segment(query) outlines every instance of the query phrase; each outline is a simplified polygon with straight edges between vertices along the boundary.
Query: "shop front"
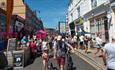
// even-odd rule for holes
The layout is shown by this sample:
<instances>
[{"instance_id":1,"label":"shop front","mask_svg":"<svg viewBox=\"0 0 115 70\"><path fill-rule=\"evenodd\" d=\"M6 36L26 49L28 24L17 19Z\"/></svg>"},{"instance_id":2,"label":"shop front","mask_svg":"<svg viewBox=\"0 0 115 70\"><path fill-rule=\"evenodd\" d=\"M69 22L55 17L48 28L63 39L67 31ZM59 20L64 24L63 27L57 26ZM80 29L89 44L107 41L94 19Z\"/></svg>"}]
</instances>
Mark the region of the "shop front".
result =
<instances>
[{"instance_id":1,"label":"shop front","mask_svg":"<svg viewBox=\"0 0 115 70\"><path fill-rule=\"evenodd\" d=\"M94 39L97 35L97 33L99 33L104 42L108 42L109 40L110 34L109 36L110 32L109 34L110 26L110 18L109 20L108 15L110 11L110 6L108 3L107 5L103 4L90 11L84 15L84 19L89 21L90 22L89 29L90 27L90 32L93 38L94 36Z\"/></svg>"},{"instance_id":2,"label":"shop front","mask_svg":"<svg viewBox=\"0 0 115 70\"><path fill-rule=\"evenodd\" d=\"M90 24L90 31L92 35L92 37L96 37L98 33L100 35L104 42L109 41L109 26L108 22L107 15L108 14L104 13L102 14L101 14L90 19L89 18Z\"/></svg>"}]
</instances>

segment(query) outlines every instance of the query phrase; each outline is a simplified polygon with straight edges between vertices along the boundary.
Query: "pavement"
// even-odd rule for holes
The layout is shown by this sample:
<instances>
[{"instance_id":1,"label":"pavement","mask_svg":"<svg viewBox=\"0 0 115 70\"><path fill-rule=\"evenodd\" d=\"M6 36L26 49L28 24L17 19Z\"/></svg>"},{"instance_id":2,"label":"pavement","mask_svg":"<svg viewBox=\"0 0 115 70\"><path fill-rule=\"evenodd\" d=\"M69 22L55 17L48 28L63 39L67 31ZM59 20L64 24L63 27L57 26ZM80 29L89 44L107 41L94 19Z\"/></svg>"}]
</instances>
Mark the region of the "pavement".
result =
<instances>
[{"instance_id":1,"label":"pavement","mask_svg":"<svg viewBox=\"0 0 115 70\"><path fill-rule=\"evenodd\" d=\"M100 57L101 53L101 52L98 53L96 57L94 57L94 54L96 50L93 48L94 49L89 49L88 52L88 54L85 53L84 50L79 50L81 49L77 50L76 51L76 55L77 55L88 63L94 67L98 70L106 70L106 66L104 64L102 57Z\"/></svg>"}]
</instances>

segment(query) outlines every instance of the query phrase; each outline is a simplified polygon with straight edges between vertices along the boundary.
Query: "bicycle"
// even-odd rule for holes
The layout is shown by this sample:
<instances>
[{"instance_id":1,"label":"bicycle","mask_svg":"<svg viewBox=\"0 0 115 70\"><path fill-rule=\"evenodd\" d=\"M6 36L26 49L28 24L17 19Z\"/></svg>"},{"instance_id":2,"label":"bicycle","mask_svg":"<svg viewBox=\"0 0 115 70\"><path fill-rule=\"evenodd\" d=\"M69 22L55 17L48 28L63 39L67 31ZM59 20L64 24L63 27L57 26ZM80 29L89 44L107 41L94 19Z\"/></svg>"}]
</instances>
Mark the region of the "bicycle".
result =
<instances>
[{"instance_id":1,"label":"bicycle","mask_svg":"<svg viewBox=\"0 0 115 70\"><path fill-rule=\"evenodd\" d=\"M52 63L51 62L49 58L48 60L48 70L55 70L52 68L54 68Z\"/></svg>"},{"instance_id":2,"label":"bicycle","mask_svg":"<svg viewBox=\"0 0 115 70\"><path fill-rule=\"evenodd\" d=\"M67 67L66 65L67 70L73 70L73 64L72 57L70 55L70 51L67 51L66 53L67 63Z\"/></svg>"}]
</instances>

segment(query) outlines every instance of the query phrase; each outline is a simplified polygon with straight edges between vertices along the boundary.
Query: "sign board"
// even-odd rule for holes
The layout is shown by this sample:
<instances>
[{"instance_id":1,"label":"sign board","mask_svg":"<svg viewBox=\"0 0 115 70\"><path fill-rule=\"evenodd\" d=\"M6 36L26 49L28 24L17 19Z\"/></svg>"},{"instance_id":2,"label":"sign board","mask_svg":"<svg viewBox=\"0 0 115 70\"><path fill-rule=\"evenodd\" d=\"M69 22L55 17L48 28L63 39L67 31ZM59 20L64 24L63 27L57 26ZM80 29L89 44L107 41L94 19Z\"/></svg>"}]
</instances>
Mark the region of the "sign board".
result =
<instances>
[{"instance_id":1,"label":"sign board","mask_svg":"<svg viewBox=\"0 0 115 70\"><path fill-rule=\"evenodd\" d=\"M66 23L64 22L60 22L59 29L60 27L60 33L65 33L66 31Z\"/></svg>"},{"instance_id":2,"label":"sign board","mask_svg":"<svg viewBox=\"0 0 115 70\"><path fill-rule=\"evenodd\" d=\"M18 21L17 20L15 25L16 31L20 32L19 31L24 27L24 24Z\"/></svg>"},{"instance_id":3,"label":"sign board","mask_svg":"<svg viewBox=\"0 0 115 70\"><path fill-rule=\"evenodd\" d=\"M7 44L8 50L8 51L12 51L16 49L16 38L9 38L8 41L8 46Z\"/></svg>"},{"instance_id":4,"label":"sign board","mask_svg":"<svg viewBox=\"0 0 115 70\"><path fill-rule=\"evenodd\" d=\"M23 68L24 66L24 52L20 51L15 51L17 52L13 52L13 65L15 69L18 68Z\"/></svg>"}]
</instances>

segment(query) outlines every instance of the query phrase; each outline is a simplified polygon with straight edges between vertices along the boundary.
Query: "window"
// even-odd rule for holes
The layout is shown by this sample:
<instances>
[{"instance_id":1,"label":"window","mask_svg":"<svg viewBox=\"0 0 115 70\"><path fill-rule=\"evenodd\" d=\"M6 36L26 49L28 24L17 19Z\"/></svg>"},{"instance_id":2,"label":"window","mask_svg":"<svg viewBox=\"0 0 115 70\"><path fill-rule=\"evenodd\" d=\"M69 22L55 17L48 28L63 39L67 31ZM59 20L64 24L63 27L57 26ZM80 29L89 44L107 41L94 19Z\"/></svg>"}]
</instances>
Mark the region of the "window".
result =
<instances>
[{"instance_id":1,"label":"window","mask_svg":"<svg viewBox=\"0 0 115 70\"><path fill-rule=\"evenodd\" d=\"M5 2L1 2L0 7L3 8L5 7Z\"/></svg>"},{"instance_id":2,"label":"window","mask_svg":"<svg viewBox=\"0 0 115 70\"><path fill-rule=\"evenodd\" d=\"M2 2L1 5L4 6L5 6L5 2Z\"/></svg>"},{"instance_id":3,"label":"window","mask_svg":"<svg viewBox=\"0 0 115 70\"><path fill-rule=\"evenodd\" d=\"M80 7L77 8L78 13L78 17L80 17Z\"/></svg>"},{"instance_id":4,"label":"window","mask_svg":"<svg viewBox=\"0 0 115 70\"><path fill-rule=\"evenodd\" d=\"M73 4L73 0L70 0L70 4L74 5Z\"/></svg>"},{"instance_id":5,"label":"window","mask_svg":"<svg viewBox=\"0 0 115 70\"><path fill-rule=\"evenodd\" d=\"M73 22L73 13L71 13L71 19Z\"/></svg>"},{"instance_id":6,"label":"window","mask_svg":"<svg viewBox=\"0 0 115 70\"><path fill-rule=\"evenodd\" d=\"M93 10L96 6L97 8L97 0L91 0L91 6Z\"/></svg>"}]
</instances>

